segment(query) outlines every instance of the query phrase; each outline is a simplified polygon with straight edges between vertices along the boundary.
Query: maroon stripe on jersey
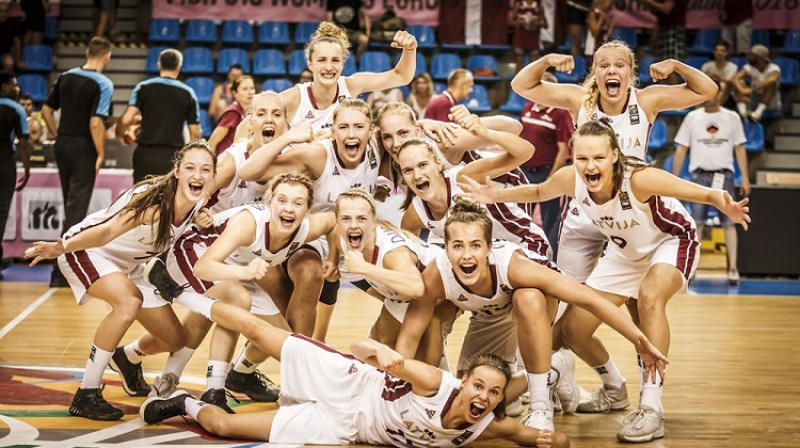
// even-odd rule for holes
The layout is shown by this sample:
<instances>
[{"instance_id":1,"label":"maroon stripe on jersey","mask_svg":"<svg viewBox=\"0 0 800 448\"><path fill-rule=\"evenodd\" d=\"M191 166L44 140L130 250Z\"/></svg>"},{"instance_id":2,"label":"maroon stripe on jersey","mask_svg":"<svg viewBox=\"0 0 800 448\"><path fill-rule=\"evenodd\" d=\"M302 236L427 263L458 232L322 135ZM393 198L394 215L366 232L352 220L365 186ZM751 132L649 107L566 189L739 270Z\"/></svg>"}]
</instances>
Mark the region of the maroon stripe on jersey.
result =
<instances>
[{"instance_id":1,"label":"maroon stripe on jersey","mask_svg":"<svg viewBox=\"0 0 800 448\"><path fill-rule=\"evenodd\" d=\"M291 336L298 338L314 345L318 348L323 350L327 352L337 354L347 359L356 361L364 363L353 355L343 353L319 341L298 333L292 333Z\"/></svg>"},{"instance_id":2,"label":"maroon stripe on jersey","mask_svg":"<svg viewBox=\"0 0 800 448\"><path fill-rule=\"evenodd\" d=\"M453 389L453 390L444 405L442 409L440 414L443 418L452 406L453 403L455 399L458 394L460 389Z\"/></svg>"},{"instance_id":3,"label":"maroon stripe on jersey","mask_svg":"<svg viewBox=\"0 0 800 448\"><path fill-rule=\"evenodd\" d=\"M526 185L530 183L522 170L518 167L491 179L494 180L493 181L511 186ZM483 159L476 151L467 151L462 158L462 162L466 164L472 161ZM532 216L534 211L535 203L525 202L516 204L524 210L527 215Z\"/></svg>"},{"instance_id":4,"label":"maroon stripe on jersey","mask_svg":"<svg viewBox=\"0 0 800 448\"><path fill-rule=\"evenodd\" d=\"M205 207L209 209L215 205L219 202L219 196L221 189L219 189L213 193L209 198L206 204L205 203Z\"/></svg>"},{"instance_id":5,"label":"maroon stripe on jersey","mask_svg":"<svg viewBox=\"0 0 800 448\"><path fill-rule=\"evenodd\" d=\"M694 264L697 253L696 249L699 244L694 223L678 211L669 209L664 203L661 197L656 195L649 199L648 202L654 224L663 232L679 238L679 246L676 261L676 266L687 280L691 274L691 269Z\"/></svg>"},{"instance_id":6,"label":"maroon stripe on jersey","mask_svg":"<svg viewBox=\"0 0 800 448\"><path fill-rule=\"evenodd\" d=\"M494 203L486 206L489 212L506 230L516 236L519 240L527 248L545 257L549 248L548 242L535 232L531 231L531 227L535 225L530 217L527 215L523 217L515 216L506 203Z\"/></svg>"},{"instance_id":7,"label":"maroon stripe on jersey","mask_svg":"<svg viewBox=\"0 0 800 448\"><path fill-rule=\"evenodd\" d=\"M87 289L100 278L95 266L92 262L86 251L82 250L66 254L65 253L65 258L73 272L74 272L86 290Z\"/></svg>"},{"instance_id":8,"label":"maroon stripe on jersey","mask_svg":"<svg viewBox=\"0 0 800 448\"><path fill-rule=\"evenodd\" d=\"M317 105L313 93L312 87L310 85L307 87L307 91L310 102L312 106L315 110L320 110ZM337 87L335 96L334 97L336 102L338 103L339 93L339 86L337 82Z\"/></svg>"},{"instance_id":9,"label":"maroon stripe on jersey","mask_svg":"<svg viewBox=\"0 0 800 448\"><path fill-rule=\"evenodd\" d=\"M212 238L208 237L204 238L198 234L194 233L187 233L176 242L173 249L177 264L179 269L195 292L202 294L215 285L211 282L208 282L197 278L193 272L193 266L197 263L198 257L194 247L195 244L204 244L207 248L217 237Z\"/></svg>"},{"instance_id":10,"label":"maroon stripe on jersey","mask_svg":"<svg viewBox=\"0 0 800 448\"><path fill-rule=\"evenodd\" d=\"M387 372L384 372L384 387L380 397L386 401L395 401L413 391L413 384L399 378L393 376Z\"/></svg>"}]
</instances>

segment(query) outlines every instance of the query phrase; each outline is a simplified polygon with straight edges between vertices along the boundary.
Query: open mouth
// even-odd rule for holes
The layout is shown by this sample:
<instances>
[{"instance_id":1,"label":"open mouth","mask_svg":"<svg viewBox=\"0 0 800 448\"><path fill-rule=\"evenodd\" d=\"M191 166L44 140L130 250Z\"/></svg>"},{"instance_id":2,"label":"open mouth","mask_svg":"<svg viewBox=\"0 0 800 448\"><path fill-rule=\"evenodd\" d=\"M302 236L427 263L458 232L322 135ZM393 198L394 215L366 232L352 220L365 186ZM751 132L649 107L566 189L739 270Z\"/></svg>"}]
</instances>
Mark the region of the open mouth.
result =
<instances>
[{"instance_id":1,"label":"open mouth","mask_svg":"<svg viewBox=\"0 0 800 448\"><path fill-rule=\"evenodd\" d=\"M203 184L199 182L190 182L189 185L191 192L196 195L202 193L203 189Z\"/></svg>"},{"instance_id":2,"label":"open mouth","mask_svg":"<svg viewBox=\"0 0 800 448\"><path fill-rule=\"evenodd\" d=\"M621 86L621 82L619 80L611 79L613 80L608 80L606 83L606 88L608 92L609 95L614 96L619 95Z\"/></svg>"},{"instance_id":3,"label":"open mouth","mask_svg":"<svg viewBox=\"0 0 800 448\"><path fill-rule=\"evenodd\" d=\"M586 174L585 176L587 180L587 181L590 185L594 185L598 183L599 182L601 178L601 174L597 173L598 174Z\"/></svg>"},{"instance_id":4,"label":"open mouth","mask_svg":"<svg viewBox=\"0 0 800 448\"><path fill-rule=\"evenodd\" d=\"M285 227L290 227L295 223L295 219L290 217L283 217L283 215L280 219L281 225Z\"/></svg>"},{"instance_id":5,"label":"open mouth","mask_svg":"<svg viewBox=\"0 0 800 448\"><path fill-rule=\"evenodd\" d=\"M261 133L264 138L269 139L273 138L275 135L275 128L271 127L266 127L264 128L263 128Z\"/></svg>"},{"instance_id":6,"label":"open mouth","mask_svg":"<svg viewBox=\"0 0 800 448\"><path fill-rule=\"evenodd\" d=\"M475 403L470 403L469 410L470 415L474 418L479 418L485 410L486 408L483 404Z\"/></svg>"},{"instance_id":7,"label":"open mouth","mask_svg":"<svg viewBox=\"0 0 800 448\"><path fill-rule=\"evenodd\" d=\"M357 154L359 147L359 143L357 142L352 142L350 143L345 143L345 150L347 154L353 156Z\"/></svg>"},{"instance_id":8,"label":"open mouth","mask_svg":"<svg viewBox=\"0 0 800 448\"><path fill-rule=\"evenodd\" d=\"M320 74L321 77L325 79L332 79L336 78L336 72L324 72Z\"/></svg>"},{"instance_id":9,"label":"open mouth","mask_svg":"<svg viewBox=\"0 0 800 448\"><path fill-rule=\"evenodd\" d=\"M363 235L359 233L350 233L352 234L348 234L348 240L349 244L353 247L359 247L362 241L363 237Z\"/></svg>"},{"instance_id":10,"label":"open mouth","mask_svg":"<svg viewBox=\"0 0 800 448\"><path fill-rule=\"evenodd\" d=\"M427 190L430 186L430 182L428 181L423 181L416 184L415 185L417 190L421 192L423 192Z\"/></svg>"},{"instance_id":11,"label":"open mouth","mask_svg":"<svg viewBox=\"0 0 800 448\"><path fill-rule=\"evenodd\" d=\"M460 265L460 268L464 274L469 275L473 273L477 268L477 264L474 264L470 263L468 264L464 264Z\"/></svg>"}]
</instances>

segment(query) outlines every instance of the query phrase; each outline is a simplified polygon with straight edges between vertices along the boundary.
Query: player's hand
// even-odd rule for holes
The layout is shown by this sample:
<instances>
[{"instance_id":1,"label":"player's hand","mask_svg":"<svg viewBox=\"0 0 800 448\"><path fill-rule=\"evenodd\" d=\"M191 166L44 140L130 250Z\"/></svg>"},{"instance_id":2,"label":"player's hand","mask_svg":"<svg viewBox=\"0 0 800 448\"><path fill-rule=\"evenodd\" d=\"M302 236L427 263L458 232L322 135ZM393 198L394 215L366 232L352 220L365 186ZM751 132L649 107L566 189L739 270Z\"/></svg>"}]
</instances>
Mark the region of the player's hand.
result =
<instances>
[{"instance_id":1,"label":"player's hand","mask_svg":"<svg viewBox=\"0 0 800 448\"><path fill-rule=\"evenodd\" d=\"M382 344L380 344L376 350L376 361L380 369L393 374L399 372L404 367L404 357L394 350Z\"/></svg>"},{"instance_id":2,"label":"player's hand","mask_svg":"<svg viewBox=\"0 0 800 448\"><path fill-rule=\"evenodd\" d=\"M488 132L478 116L472 113L463 105L455 105L450 110L449 118L463 128L477 136L483 136Z\"/></svg>"},{"instance_id":3,"label":"player's hand","mask_svg":"<svg viewBox=\"0 0 800 448\"><path fill-rule=\"evenodd\" d=\"M54 242L42 241L34 242L33 245L24 252L24 259L34 259L28 266L34 266L43 260L57 258L65 253L64 241L60 238Z\"/></svg>"},{"instance_id":4,"label":"player's hand","mask_svg":"<svg viewBox=\"0 0 800 448\"><path fill-rule=\"evenodd\" d=\"M400 30L396 32L390 45L392 48L401 49L405 51L412 51L417 49L417 41L415 36L405 31Z\"/></svg>"},{"instance_id":5,"label":"player's hand","mask_svg":"<svg viewBox=\"0 0 800 448\"><path fill-rule=\"evenodd\" d=\"M669 75L675 71L675 67L678 62L673 59L667 59L650 65L650 75L654 82L666 79Z\"/></svg>"},{"instance_id":6,"label":"player's hand","mask_svg":"<svg viewBox=\"0 0 800 448\"><path fill-rule=\"evenodd\" d=\"M369 266L369 264L364 258L363 253L359 250L352 249L344 238L340 237L340 247L344 255L344 268L349 272L356 274L363 274Z\"/></svg>"},{"instance_id":7,"label":"player's hand","mask_svg":"<svg viewBox=\"0 0 800 448\"><path fill-rule=\"evenodd\" d=\"M437 143L442 145L446 148L448 148L455 145L456 141L456 136L454 128L455 124L441 122L439 121L427 119L420 119L418 122L423 131L426 135Z\"/></svg>"},{"instance_id":8,"label":"player's hand","mask_svg":"<svg viewBox=\"0 0 800 448\"><path fill-rule=\"evenodd\" d=\"M291 143L308 143L314 141L314 132L310 123L306 121L297 126L292 127L286 134L286 138L288 138Z\"/></svg>"},{"instance_id":9,"label":"player's hand","mask_svg":"<svg viewBox=\"0 0 800 448\"><path fill-rule=\"evenodd\" d=\"M209 228L213 223L213 217L209 210L205 207L203 207L194 215L193 223L202 228Z\"/></svg>"},{"instance_id":10,"label":"player's hand","mask_svg":"<svg viewBox=\"0 0 800 448\"><path fill-rule=\"evenodd\" d=\"M264 277L269 267L269 266L265 260L259 257L255 257L246 267L244 267L241 273L240 280L259 280Z\"/></svg>"},{"instance_id":11,"label":"player's hand","mask_svg":"<svg viewBox=\"0 0 800 448\"><path fill-rule=\"evenodd\" d=\"M498 199L497 195L499 194L500 190L494 183L489 176L485 176L484 184L481 184L469 177L464 175L460 175L458 181L458 185L463 191L462 196L484 204L497 203Z\"/></svg>"},{"instance_id":12,"label":"player's hand","mask_svg":"<svg viewBox=\"0 0 800 448\"><path fill-rule=\"evenodd\" d=\"M664 378L664 368L669 362L668 358L661 353L649 340L645 335L640 335L636 345L636 348L642 362L642 366L644 370L644 376L645 380L656 381L656 371L660 376L662 378Z\"/></svg>"},{"instance_id":13,"label":"player's hand","mask_svg":"<svg viewBox=\"0 0 800 448\"><path fill-rule=\"evenodd\" d=\"M24 170L22 177L19 179L15 188L15 191L19 192L20 191L26 186L30 178L30 168L26 167Z\"/></svg>"},{"instance_id":14,"label":"player's hand","mask_svg":"<svg viewBox=\"0 0 800 448\"><path fill-rule=\"evenodd\" d=\"M725 202L722 210L729 218L733 223L741 224L744 230L748 230L749 224L751 221L749 214L749 208L747 205L749 202L749 198L745 198L740 201L735 202L728 192L723 192L723 197Z\"/></svg>"},{"instance_id":15,"label":"player's hand","mask_svg":"<svg viewBox=\"0 0 800 448\"><path fill-rule=\"evenodd\" d=\"M560 72L571 73L575 66L574 59L572 55L567 55L555 53L551 53L546 56L547 65L553 67Z\"/></svg>"},{"instance_id":16,"label":"player's hand","mask_svg":"<svg viewBox=\"0 0 800 448\"><path fill-rule=\"evenodd\" d=\"M329 282L333 283L339 280L340 274L338 267L338 263L332 262L326 259L323 263L323 277Z\"/></svg>"}]
</instances>

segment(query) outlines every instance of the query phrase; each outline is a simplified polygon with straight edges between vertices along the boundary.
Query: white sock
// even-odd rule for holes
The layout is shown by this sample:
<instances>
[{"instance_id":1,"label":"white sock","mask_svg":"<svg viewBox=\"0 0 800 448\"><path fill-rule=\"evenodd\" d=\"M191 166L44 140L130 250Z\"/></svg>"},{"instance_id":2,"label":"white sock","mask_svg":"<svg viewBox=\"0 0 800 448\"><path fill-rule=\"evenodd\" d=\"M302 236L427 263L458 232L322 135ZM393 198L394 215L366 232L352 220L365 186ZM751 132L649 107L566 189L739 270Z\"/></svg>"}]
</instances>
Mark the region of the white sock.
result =
<instances>
[{"instance_id":1,"label":"white sock","mask_svg":"<svg viewBox=\"0 0 800 448\"><path fill-rule=\"evenodd\" d=\"M207 389L218 389L223 388L230 364L225 361L217 361L209 360L207 370Z\"/></svg>"},{"instance_id":2,"label":"white sock","mask_svg":"<svg viewBox=\"0 0 800 448\"><path fill-rule=\"evenodd\" d=\"M139 345L139 339L137 339L131 343L127 345L123 348L126 355L129 361L134 364L138 364L141 363L141 358L147 355L141 351Z\"/></svg>"},{"instance_id":3,"label":"white sock","mask_svg":"<svg viewBox=\"0 0 800 448\"><path fill-rule=\"evenodd\" d=\"M187 414L191 416L193 419L197 420L197 417L201 409L209 403L206 403L191 397L187 397L185 401L185 407Z\"/></svg>"},{"instance_id":4,"label":"white sock","mask_svg":"<svg viewBox=\"0 0 800 448\"><path fill-rule=\"evenodd\" d=\"M737 104L737 108L741 116L746 116L747 108L747 104L743 102L738 102Z\"/></svg>"},{"instance_id":5,"label":"white sock","mask_svg":"<svg viewBox=\"0 0 800 448\"><path fill-rule=\"evenodd\" d=\"M234 366L233 370L237 372L247 374L251 374L255 372L259 364L250 360L246 358L246 353L247 345L242 350Z\"/></svg>"},{"instance_id":6,"label":"white sock","mask_svg":"<svg viewBox=\"0 0 800 448\"><path fill-rule=\"evenodd\" d=\"M215 302L213 299L207 297L189 290L184 290L182 294L175 298L174 302L178 303L203 316L210 320L211 320L211 308Z\"/></svg>"},{"instance_id":7,"label":"white sock","mask_svg":"<svg viewBox=\"0 0 800 448\"><path fill-rule=\"evenodd\" d=\"M529 372L527 372L529 391L531 403L541 401L549 402L549 397L548 378L550 375L550 371L538 374Z\"/></svg>"},{"instance_id":8,"label":"white sock","mask_svg":"<svg viewBox=\"0 0 800 448\"><path fill-rule=\"evenodd\" d=\"M180 378L186 366L196 350L188 347L184 347L177 351L169 354L163 373L172 373Z\"/></svg>"},{"instance_id":9,"label":"white sock","mask_svg":"<svg viewBox=\"0 0 800 448\"><path fill-rule=\"evenodd\" d=\"M625 383L625 379L621 374L616 365L610 356L609 360L604 364L594 367L593 368L600 377L604 385L618 387Z\"/></svg>"},{"instance_id":10,"label":"white sock","mask_svg":"<svg viewBox=\"0 0 800 448\"><path fill-rule=\"evenodd\" d=\"M113 352L108 352L97 347L93 344L88 357L82 382L81 383L80 388L84 389L95 388L99 388L103 374L111 359Z\"/></svg>"},{"instance_id":11,"label":"white sock","mask_svg":"<svg viewBox=\"0 0 800 448\"><path fill-rule=\"evenodd\" d=\"M656 378L654 382L649 380L645 382L644 375L644 371L641 360L637 354L637 360L639 365L640 375L640 380L642 388L641 391L640 406L647 406L657 411L661 411L661 398L663 386L663 379L656 371Z\"/></svg>"}]
</instances>

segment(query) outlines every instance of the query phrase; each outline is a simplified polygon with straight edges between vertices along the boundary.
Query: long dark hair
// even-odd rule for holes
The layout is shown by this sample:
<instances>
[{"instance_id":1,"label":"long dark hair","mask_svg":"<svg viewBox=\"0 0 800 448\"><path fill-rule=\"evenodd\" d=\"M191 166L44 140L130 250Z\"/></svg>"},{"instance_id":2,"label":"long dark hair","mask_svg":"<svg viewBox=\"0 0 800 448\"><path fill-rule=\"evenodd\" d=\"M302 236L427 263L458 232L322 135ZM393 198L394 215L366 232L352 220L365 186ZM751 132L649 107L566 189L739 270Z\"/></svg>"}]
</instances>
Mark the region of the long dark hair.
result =
<instances>
[{"instance_id":1,"label":"long dark hair","mask_svg":"<svg viewBox=\"0 0 800 448\"><path fill-rule=\"evenodd\" d=\"M479 354L470 359L467 366L466 376L471 376L473 371L478 367L485 366L491 367L501 372L504 376L506 380L506 388L511 380L512 373L510 364L505 360L496 354L486 353L484 354ZM505 387L504 387L501 401L498 404L493 410L493 412L497 418L501 419L506 416L505 407Z\"/></svg>"},{"instance_id":2,"label":"long dark hair","mask_svg":"<svg viewBox=\"0 0 800 448\"><path fill-rule=\"evenodd\" d=\"M190 150L197 149L205 151L212 157L214 172L216 172L217 159L216 155L210 148L204 139L188 143L176 152L173 158L173 169L165 175L149 177L135 184L132 189L142 186L147 186L146 190L139 194L135 195L131 201L121 209L119 213L131 212L128 222L142 216L153 207L157 207L158 219L155 241L153 245L153 250L159 253L167 249L172 239L172 223L174 219L174 201L177 190L178 180L175 171L180 165L186 153Z\"/></svg>"}]
</instances>

